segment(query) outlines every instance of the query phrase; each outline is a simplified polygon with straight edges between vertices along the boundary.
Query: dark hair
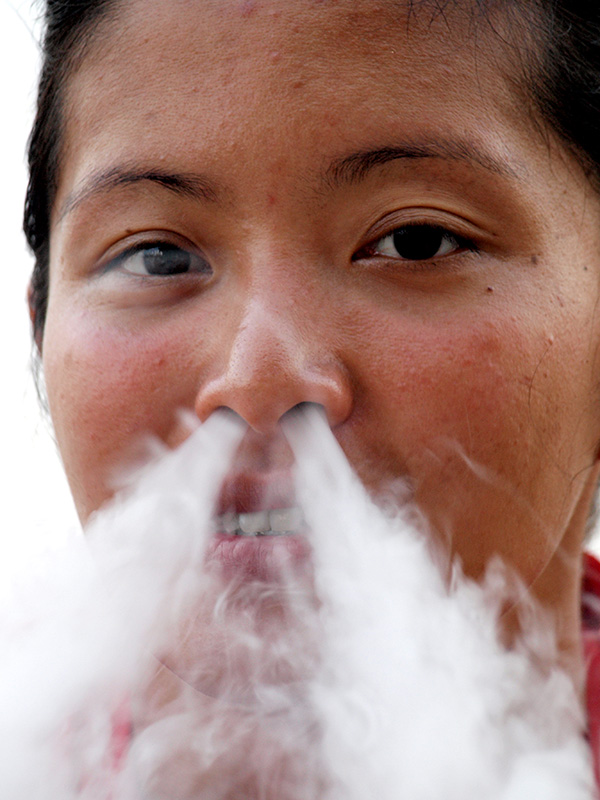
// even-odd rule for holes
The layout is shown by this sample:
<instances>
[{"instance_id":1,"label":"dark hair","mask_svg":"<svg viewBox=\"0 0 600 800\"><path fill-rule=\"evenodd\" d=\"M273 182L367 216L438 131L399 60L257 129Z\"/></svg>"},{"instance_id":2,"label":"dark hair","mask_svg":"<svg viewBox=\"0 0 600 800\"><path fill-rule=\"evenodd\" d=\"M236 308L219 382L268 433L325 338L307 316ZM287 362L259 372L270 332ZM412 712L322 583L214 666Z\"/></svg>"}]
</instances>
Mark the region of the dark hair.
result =
<instances>
[{"instance_id":1,"label":"dark hair","mask_svg":"<svg viewBox=\"0 0 600 800\"><path fill-rule=\"evenodd\" d=\"M36 113L28 145L29 181L25 201L23 227L28 244L35 258L30 287L30 306L33 312L33 335L39 348L41 342L45 323L49 285L50 216L57 189L63 125L63 87L68 76L83 56L95 30L95 23L115 5L115 0L45 0L44 31L41 43L42 64L38 88Z\"/></svg>"},{"instance_id":2,"label":"dark hair","mask_svg":"<svg viewBox=\"0 0 600 800\"><path fill-rule=\"evenodd\" d=\"M506 43L519 63L519 82L541 120L558 134L586 169L596 188L600 187L600 4L582 0L436 0L435 5L440 14L467 1L478 13L479 18L491 20L493 11L511 11L510 18L520 20L520 27L510 26L513 34ZM34 320L34 337L39 348L42 342L49 288L49 249L50 215L57 188L63 120L63 87L68 76L83 56L96 31L98 22L107 17L120 0L45 0L45 31L42 41L42 67L39 85L36 115L29 142L29 183L25 202L24 231L35 259L32 277L30 302ZM406 0L416 9L428 4L420 0Z\"/></svg>"}]
</instances>

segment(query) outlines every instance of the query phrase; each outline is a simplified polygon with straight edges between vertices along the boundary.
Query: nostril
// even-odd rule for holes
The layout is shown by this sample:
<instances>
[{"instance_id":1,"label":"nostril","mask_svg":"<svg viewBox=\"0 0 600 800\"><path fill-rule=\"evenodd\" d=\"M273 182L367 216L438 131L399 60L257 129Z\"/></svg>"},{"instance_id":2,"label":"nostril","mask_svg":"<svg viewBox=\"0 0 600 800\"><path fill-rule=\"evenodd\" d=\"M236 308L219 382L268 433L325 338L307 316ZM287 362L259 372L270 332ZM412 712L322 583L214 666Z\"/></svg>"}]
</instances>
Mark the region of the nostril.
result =
<instances>
[{"instance_id":1,"label":"nostril","mask_svg":"<svg viewBox=\"0 0 600 800\"><path fill-rule=\"evenodd\" d=\"M215 410L231 419L232 419L245 425L247 424L240 414L230 407L226 405L219 405Z\"/></svg>"},{"instance_id":2,"label":"nostril","mask_svg":"<svg viewBox=\"0 0 600 800\"><path fill-rule=\"evenodd\" d=\"M327 417L326 411L323 405L319 403L308 401L304 401L297 404L285 412L285 413L281 419L281 422L294 419L312 412L317 411L325 417Z\"/></svg>"}]
</instances>

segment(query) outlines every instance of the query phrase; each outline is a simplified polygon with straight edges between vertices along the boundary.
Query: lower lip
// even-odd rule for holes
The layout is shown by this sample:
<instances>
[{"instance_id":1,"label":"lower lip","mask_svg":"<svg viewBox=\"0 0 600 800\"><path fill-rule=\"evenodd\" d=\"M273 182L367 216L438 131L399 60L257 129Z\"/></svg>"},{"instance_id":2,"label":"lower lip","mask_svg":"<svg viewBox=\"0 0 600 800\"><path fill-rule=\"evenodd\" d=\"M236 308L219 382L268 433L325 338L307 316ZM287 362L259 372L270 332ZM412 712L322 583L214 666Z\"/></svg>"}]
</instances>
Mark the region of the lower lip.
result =
<instances>
[{"instance_id":1,"label":"lower lip","mask_svg":"<svg viewBox=\"0 0 600 800\"><path fill-rule=\"evenodd\" d=\"M224 577L231 579L240 578L279 583L289 577L293 577L306 570L310 566L311 550L307 537L301 534L282 535L244 536L216 533L212 538L207 549L206 556L207 563L218 565Z\"/></svg>"}]
</instances>

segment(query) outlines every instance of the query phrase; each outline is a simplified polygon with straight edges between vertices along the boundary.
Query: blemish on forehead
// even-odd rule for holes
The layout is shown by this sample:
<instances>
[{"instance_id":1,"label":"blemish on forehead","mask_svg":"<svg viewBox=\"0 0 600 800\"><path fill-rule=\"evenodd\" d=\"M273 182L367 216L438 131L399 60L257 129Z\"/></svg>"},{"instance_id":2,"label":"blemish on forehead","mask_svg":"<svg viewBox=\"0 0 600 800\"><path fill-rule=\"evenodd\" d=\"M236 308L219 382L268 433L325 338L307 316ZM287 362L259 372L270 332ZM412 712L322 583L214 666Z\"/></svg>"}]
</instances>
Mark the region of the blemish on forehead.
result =
<instances>
[{"instance_id":1,"label":"blemish on forehead","mask_svg":"<svg viewBox=\"0 0 600 800\"><path fill-rule=\"evenodd\" d=\"M256 0L242 0L241 7L241 12L242 16L249 16L257 9L257 4Z\"/></svg>"}]
</instances>

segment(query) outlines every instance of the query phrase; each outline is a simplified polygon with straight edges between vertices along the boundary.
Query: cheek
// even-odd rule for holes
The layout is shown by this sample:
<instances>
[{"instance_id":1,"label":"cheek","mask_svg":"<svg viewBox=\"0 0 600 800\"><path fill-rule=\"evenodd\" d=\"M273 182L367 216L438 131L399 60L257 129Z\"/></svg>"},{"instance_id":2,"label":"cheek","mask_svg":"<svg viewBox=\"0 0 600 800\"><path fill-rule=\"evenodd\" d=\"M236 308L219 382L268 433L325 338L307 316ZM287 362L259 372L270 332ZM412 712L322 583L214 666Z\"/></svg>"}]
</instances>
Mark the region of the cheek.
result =
<instances>
[{"instance_id":1,"label":"cheek","mask_svg":"<svg viewBox=\"0 0 600 800\"><path fill-rule=\"evenodd\" d=\"M527 357L523 355L514 330L509 337L506 330L491 322L450 322L445 324L411 321L408 325L398 321L379 338L380 344L371 340L371 348L363 360L368 367L363 380L369 386L364 397L371 405L370 413L389 417L388 425L391 431L397 431L402 440L411 435L403 449L411 463L437 440L455 440L456 444L467 441L470 433L475 437L469 446L479 449L498 440L498 433L507 434L506 424L515 418L526 399L531 376Z\"/></svg>"},{"instance_id":2,"label":"cheek","mask_svg":"<svg viewBox=\"0 0 600 800\"><path fill-rule=\"evenodd\" d=\"M171 340L158 331L137 336L131 329L119 331L118 327L109 325L101 327L83 317L69 317L69 325L49 317L44 339L43 365L49 405L58 443L80 515L85 518L110 496L116 468L121 464L131 463L143 452L147 434L156 435L169 445L176 445L183 437L176 411L193 403L194 391L193 372L182 363L181 353Z\"/></svg>"},{"instance_id":3,"label":"cheek","mask_svg":"<svg viewBox=\"0 0 600 800\"><path fill-rule=\"evenodd\" d=\"M384 444L379 440L376 451L392 476L400 471L408 476L417 502L433 528L453 554L459 554L468 574L479 575L494 552L516 565L529 582L542 570L564 533L581 488L575 477L593 462L593 442L598 440L599 418L591 399L595 381L577 334L553 338L545 323L526 325L508 316L487 314L487 319L451 320L444 325L422 322L405 326L397 323L380 341L388 342L385 348L372 341L363 363L371 365L363 380L372 389L363 393L372 416L391 436Z\"/></svg>"}]
</instances>

